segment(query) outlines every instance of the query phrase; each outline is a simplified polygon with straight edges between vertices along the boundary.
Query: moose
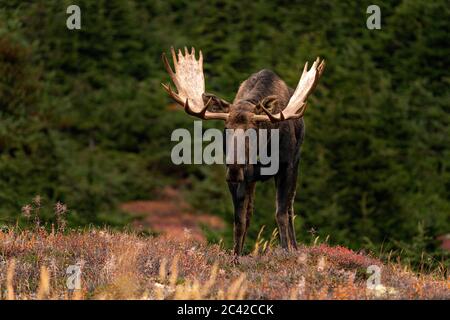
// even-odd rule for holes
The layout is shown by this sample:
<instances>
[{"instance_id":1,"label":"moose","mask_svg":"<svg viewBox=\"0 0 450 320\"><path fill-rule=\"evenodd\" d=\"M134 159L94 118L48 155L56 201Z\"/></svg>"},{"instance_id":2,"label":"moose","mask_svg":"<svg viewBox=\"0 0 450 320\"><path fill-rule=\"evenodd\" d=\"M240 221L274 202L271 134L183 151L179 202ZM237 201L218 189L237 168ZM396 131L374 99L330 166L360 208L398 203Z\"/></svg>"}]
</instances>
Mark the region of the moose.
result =
<instances>
[{"instance_id":1,"label":"moose","mask_svg":"<svg viewBox=\"0 0 450 320\"><path fill-rule=\"evenodd\" d=\"M300 150L305 136L305 127L303 116L307 107L306 100L315 88L325 68L325 61L317 58L308 71L308 62L304 66L303 72L295 90L289 88L283 80L272 71L265 69L253 74L241 84L233 102L230 103L212 94L205 92L205 83L203 69L203 55L200 50L198 59L196 59L195 49L184 48L184 54L179 49L177 54L172 46L171 51L175 72L173 71L165 54L161 56L166 69L177 90L173 91L170 85L161 84L173 100L183 107L187 114L205 120L224 120L226 129L259 130L279 130L279 169L275 175L261 175L261 163L252 164L247 162L243 164L227 163L226 178L229 190L232 196L234 211L234 253L237 258L242 254L246 235L254 209L255 185L257 181L264 181L274 177L276 188L276 219L282 248L289 251L297 249L294 222L294 202L300 157Z\"/></svg>"}]
</instances>

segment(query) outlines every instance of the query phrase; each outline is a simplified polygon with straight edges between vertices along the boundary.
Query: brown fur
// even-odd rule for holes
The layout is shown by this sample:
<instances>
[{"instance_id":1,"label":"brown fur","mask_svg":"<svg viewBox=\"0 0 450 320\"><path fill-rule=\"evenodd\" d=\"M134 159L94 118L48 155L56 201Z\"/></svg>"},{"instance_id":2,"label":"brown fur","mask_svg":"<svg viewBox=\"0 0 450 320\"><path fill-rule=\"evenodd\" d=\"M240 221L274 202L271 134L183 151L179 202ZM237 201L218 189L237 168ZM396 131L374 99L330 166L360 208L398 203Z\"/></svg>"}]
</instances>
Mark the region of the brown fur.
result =
<instances>
[{"instance_id":1,"label":"brown fur","mask_svg":"<svg viewBox=\"0 0 450 320\"><path fill-rule=\"evenodd\" d=\"M300 149L304 135L304 124L302 118L289 120L274 124L267 122L253 122L253 114L261 114L257 104L269 96L276 96L276 101L270 105L271 112L276 113L285 108L293 92L276 74L269 70L262 70L252 75L241 84L233 102L229 107L229 117L225 124L225 128L232 129L259 129L263 128L270 129L278 128L280 132L279 151L279 159L280 165L278 173L273 176L264 176L260 175L261 164L248 164L242 165L235 164L227 165L227 181L233 200L235 213L234 226L234 251L236 255L242 254L245 239L253 211L254 194L256 182L267 180L273 177L276 184L276 217L279 230L281 246L289 250L297 248L294 225L294 218L293 204L295 196L298 167L300 156Z\"/></svg>"}]
</instances>

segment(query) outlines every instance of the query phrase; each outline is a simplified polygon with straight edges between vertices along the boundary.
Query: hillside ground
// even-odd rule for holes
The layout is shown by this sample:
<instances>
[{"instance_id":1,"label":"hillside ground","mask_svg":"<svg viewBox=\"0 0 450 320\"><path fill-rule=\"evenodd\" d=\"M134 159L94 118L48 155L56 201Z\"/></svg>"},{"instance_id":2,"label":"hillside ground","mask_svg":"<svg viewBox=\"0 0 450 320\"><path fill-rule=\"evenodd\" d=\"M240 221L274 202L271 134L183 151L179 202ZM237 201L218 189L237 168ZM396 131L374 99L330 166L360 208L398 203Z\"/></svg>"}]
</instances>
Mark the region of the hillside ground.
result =
<instances>
[{"instance_id":1,"label":"hillside ground","mask_svg":"<svg viewBox=\"0 0 450 320\"><path fill-rule=\"evenodd\" d=\"M333 247L326 244L318 244L311 246L300 246L299 251L288 253L269 241L259 240L251 254L241 257L236 264L231 253L219 245L208 245L197 240L187 232L176 237L162 236L139 236L135 233L117 232L105 229L95 229L47 232L39 227L32 231L10 228L0 231L0 298L5 299L249 299L450 299L450 279L444 277L444 273L417 274L398 263L383 263L376 258L341 247ZM66 284L75 280L67 274L69 265L80 269L80 287L69 290ZM379 266L381 276L379 284L368 287L366 282L370 276L367 272L369 266Z\"/></svg>"}]
</instances>

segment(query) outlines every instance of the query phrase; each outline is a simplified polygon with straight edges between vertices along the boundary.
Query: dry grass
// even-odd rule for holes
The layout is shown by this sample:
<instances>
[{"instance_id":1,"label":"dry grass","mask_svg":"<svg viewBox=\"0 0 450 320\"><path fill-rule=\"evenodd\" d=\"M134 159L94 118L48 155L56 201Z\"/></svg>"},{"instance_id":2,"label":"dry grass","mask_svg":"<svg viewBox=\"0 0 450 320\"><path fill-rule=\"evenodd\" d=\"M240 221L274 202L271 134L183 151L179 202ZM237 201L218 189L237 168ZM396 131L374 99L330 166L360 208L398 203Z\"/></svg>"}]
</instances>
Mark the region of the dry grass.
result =
<instances>
[{"instance_id":1,"label":"dry grass","mask_svg":"<svg viewBox=\"0 0 450 320\"><path fill-rule=\"evenodd\" d=\"M48 233L39 228L34 231L21 231L14 228L0 233L0 299L380 299L450 299L450 281L439 274L418 275L398 264L383 265L379 260L341 247L333 247L323 244L309 247L303 246L296 253L288 253L273 245L273 241L259 241L252 254L241 258L238 264L234 264L232 255L218 245L205 245L188 237L174 239L163 237L144 238L132 233L114 232L107 230L94 230ZM78 265L81 269L81 290L68 290L66 284L67 279L66 270L69 265ZM368 265L379 265L382 272L381 281L382 285L370 290L366 286Z\"/></svg>"}]
</instances>

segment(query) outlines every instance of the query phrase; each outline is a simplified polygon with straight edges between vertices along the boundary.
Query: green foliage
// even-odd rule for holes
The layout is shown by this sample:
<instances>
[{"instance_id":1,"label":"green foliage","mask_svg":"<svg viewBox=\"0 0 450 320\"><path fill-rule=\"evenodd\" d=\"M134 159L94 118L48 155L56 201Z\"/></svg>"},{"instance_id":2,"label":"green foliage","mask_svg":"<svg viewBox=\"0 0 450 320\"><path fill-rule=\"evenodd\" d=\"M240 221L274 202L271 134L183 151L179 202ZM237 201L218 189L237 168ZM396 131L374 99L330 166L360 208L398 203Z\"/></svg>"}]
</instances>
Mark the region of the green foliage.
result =
<instances>
[{"instance_id":1,"label":"green foliage","mask_svg":"<svg viewBox=\"0 0 450 320\"><path fill-rule=\"evenodd\" d=\"M265 1L241 2L229 0L199 1L170 0L166 1L95 1L79 0L82 13L82 30L70 31L65 27L67 1L0 1L0 199L0 219L13 220L21 206L36 194L67 203L78 218L74 223L104 222L116 210L118 202L140 198L148 198L165 185L184 180L186 198L197 208L223 217L232 224L232 208L221 166L173 166L170 160L170 133L181 126L192 130L193 119L168 107L170 103L159 84L167 80L159 55L171 47L194 46L204 51L207 90L231 101L240 82L253 72L263 68L274 69L290 86L296 86L303 62L322 55L327 61L327 69L311 100L306 117L306 129L295 209L299 240L309 241L312 228L322 240L329 235L330 242L357 248L365 246L368 238L375 248L389 241L393 249L410 248L409 252L438 252L435 236L450 232L450 134L448 21L450 16L446 1L388 1L381 4L382 30L368 30L365 26L369 1ZM273 183L268 182L257 186L256 210L248 237L255 239L261 227L266 226L263 236L268 239L275 226ZM425 231L418 249L417 227L420 223ZM233 236L229 227L223 236L229 244ZM203 128L223 126L218 122L207 122Z\"/></svg>"}]
</instances>

